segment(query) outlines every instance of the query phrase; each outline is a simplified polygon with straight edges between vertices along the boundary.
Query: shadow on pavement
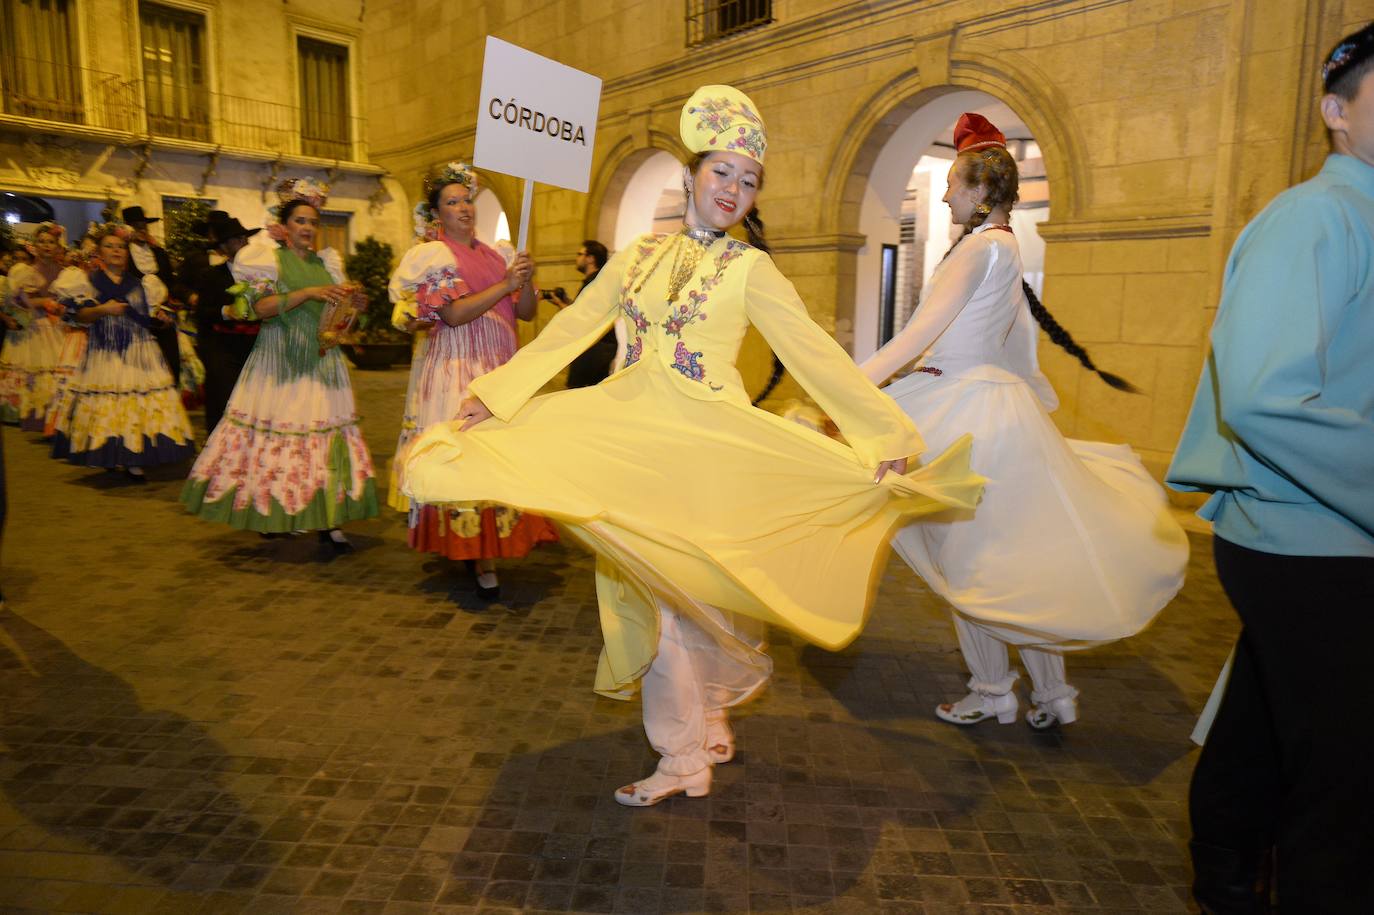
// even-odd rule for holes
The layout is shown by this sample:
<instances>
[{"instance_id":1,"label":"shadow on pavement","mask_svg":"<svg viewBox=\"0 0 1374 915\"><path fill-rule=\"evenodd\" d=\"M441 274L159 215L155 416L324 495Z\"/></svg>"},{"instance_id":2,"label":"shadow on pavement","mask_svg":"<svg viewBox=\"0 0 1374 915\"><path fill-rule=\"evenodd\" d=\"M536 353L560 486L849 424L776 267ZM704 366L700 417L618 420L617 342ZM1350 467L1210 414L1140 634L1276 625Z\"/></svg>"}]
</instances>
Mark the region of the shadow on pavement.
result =
<instances>
[{"instance_id":1,"label":"shadow on pavement","mask_svg":"<svg viewBox=\"0 0 1374 915\"><path fill-rule=\"evenodd\" d=\"M970 820L976 796L937 796L919 772L922 763L944 751L922 737L846 724L817 725L798 719L759 714L738 719L739 753L732 763L716 767L711 796L703 799L674 798L647 809L621 807L611 797L616 788L651 772L656 762L638 725L532 752L507 756L499 767L463 849L456 855L439 903L553 910L666 912L791 910L792 906L829 906L842 896L846 905L876 912L881 898L914 898L897 884L915 885L915 873L955 873L949 855L909 852L905 834Z\"/></svg>"},{"instance_id":2,"label":"shadow on pavement","mask_svg":"<svg viewBox=\"0 0 1374 915\"><path fill-rule=\"evenodd\" d=\"M0 775L0 787L10 804L43 833L80 843L110 856L146 879L172 888L204 890L217 885L245 889L257 886L271 872L276 860L234 864L267 832L225 787L230 775L252 762L233 758L197 724L178 714L144 707L134 690L117 676L83 660L56 637L9 610L0 610Z\"/></svg>"}]
</instances>

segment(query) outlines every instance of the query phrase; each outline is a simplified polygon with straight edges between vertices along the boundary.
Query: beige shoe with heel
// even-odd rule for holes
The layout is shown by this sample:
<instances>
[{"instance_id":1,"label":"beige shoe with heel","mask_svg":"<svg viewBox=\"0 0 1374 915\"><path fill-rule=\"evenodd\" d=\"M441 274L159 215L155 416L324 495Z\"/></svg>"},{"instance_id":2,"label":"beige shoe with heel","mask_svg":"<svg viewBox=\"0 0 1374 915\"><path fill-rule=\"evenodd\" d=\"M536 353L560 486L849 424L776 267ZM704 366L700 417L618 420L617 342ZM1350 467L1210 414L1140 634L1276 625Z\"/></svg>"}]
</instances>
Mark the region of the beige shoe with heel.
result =
<instances>
[{"instance_id":1,"label":"beige shoe with heel","mask_svg":"<svg viewBox=\"0 0 1374 915\"><path fill-rule=\"evenodd\" d=\"M685 794L689 797L704 797L710 792L712 768L708 766L695 773L683 776L670 775L657 771L643 780L622 787L615 792L615 799L620 805L638 807L653 806L676 794Z\"/></svg>"}]
</instances>

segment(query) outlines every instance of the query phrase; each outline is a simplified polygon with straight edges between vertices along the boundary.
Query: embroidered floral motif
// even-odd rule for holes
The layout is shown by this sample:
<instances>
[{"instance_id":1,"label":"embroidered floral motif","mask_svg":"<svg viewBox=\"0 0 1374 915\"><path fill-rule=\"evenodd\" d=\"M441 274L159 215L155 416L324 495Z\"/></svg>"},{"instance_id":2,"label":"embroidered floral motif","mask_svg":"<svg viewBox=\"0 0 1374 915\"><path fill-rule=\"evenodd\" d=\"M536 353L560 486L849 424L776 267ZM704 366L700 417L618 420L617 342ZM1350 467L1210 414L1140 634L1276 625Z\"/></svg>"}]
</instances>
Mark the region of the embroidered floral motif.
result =
<instances>
[{"instance_id":1,"label":"embroidered floral motif","mask_svg":"<svg viewBox=\"0 0 1374 915\"><path fill-rule=\"evenodd\" d=\"M699 284L699 290L689 290L687 294L689 302L671 310L660 325L668 336L680 338L684 328L695 320L707 320L707 315L703 308L709 297L709 292L721 282L725 269L743 255L748 246L734 240L728 240L723 251L714 259L715 270L713 274L702 278Z\"/></svg>"},{"instance_id":2,"label":"embroidered floral motif","mask_svg":"<svg viewBox=\"0 0 1374 915\"><path fill-rule=\"evenodd\" d=\"M636 335L633 342L627 349L623 367L627 367L637 362L641 358L643 341L641 336Z\"/></svg>"},{"instance_id":3,"label":"embroidered floral motif","mask_svg":"<svg viewBox=\"0 0 1374 915\"><path fill-rule=\"evenodd\" d=\"M635 304L633 299L627 297L622 304L622 309L634 325L637 332L642 334L649 328L649 322L647 318Z\"/></svg>"},{"instance_id":4,"label":"embroidered floral motif","mask_svg":"<svg viewBox=\"0 0 1374 915\"><path fill-rule=\"evenodd\" d=\"M688 292L689 303L680 305L674 310L670 309L669 313L661 325L667 335L680 338L683 328L695 320L706 320L706 315L701 310L707 298L705 294L692 290Z\"/></svg>"},{"instance_id":5,"label":"embroidered floral motif","mask_svg":"<svg viewBox=\"0 0 1374 915\"><path fill-rule=\"evenodd\" d=\"M707 130L714 135L709 140L709 145L716 146L721 136L730 137L721 147L730 150L742 150L757 160L762 160L766 146L762 120L749 106L722 97L704 99L698 104L688 109L690 113L699 115L697 130Z\"/></svg>"},{"instance_id":6,"label":"embroidered floral motif","mask_svg":"<svg viewBox=\"0 0 1374 915\"><path fill-rule=\"evenodd\" d=\"M630 267L626 272L622 287L622 295L628 295L638 279L651 255L657 250L659 246L667 236L660 234L651 236L636 245L636 256Z\"/></svg>"},{"instance_id":7,"label":"embroidered floral motif","mask_svg":"<svg viewBox=\"0 0 1374 915\"><path fill-rule=\"evenodd\" d=\"M679 341L675 349L675 361L672 367L688 378L695 381L704 381L705 375L704 367L700 363L702 352L698 351L694 352L690 351L683 342Z\"/></svg>"}]
</instances>

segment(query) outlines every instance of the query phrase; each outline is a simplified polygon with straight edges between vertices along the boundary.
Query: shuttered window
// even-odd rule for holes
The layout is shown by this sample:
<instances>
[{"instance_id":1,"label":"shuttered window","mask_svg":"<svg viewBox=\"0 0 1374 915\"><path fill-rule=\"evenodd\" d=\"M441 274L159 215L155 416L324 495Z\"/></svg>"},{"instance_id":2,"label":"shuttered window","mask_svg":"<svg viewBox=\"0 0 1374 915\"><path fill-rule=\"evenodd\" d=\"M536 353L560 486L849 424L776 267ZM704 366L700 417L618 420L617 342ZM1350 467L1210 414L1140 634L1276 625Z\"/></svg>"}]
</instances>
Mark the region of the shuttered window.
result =
<instances>
[{"instance_id":1,"label":"shuttered window","mask_svg":"<svg viewBox=\"0 0 1374 915\"><path fill-rule=\"evenodd\" d=\"M82 80L77 54L74 3L69 0L0 0L0 84L5 112L16 115L75 123L83 123Z\"/></svg>"},{"instance_id":2,"label":"shuttered window","mask_svg":"<svg viewBox=\"0 0 1374 915\"><path fill-rule=\"evenodd\" d=\"M149 129L155 135L201 140L210 140L208 79L206 61L204 17L195 13L144 1L139 5L145 99Z\"/></svg>"},{"instance_id":3,"label":"shuttered window","mask_svg":"<svg viewBox=\"0 0 1374 915\"><path fill-rule=\"evenodd\" d=\"M300 36L298 43L300 86L302 151L306 155L338 159L350 159L351 146L348 65L348 49L342 46Z\"/></svg>"}]
</instances>

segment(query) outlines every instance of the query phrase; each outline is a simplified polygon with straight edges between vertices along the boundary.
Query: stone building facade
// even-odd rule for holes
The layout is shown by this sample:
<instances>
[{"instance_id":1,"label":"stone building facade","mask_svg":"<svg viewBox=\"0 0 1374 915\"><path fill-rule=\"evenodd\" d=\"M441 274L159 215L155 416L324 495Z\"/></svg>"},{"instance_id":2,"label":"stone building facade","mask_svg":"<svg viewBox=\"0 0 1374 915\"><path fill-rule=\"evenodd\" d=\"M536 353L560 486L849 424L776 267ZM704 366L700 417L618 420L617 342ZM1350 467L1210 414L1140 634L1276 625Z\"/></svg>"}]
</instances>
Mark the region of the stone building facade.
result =
<instances>
[{"instance_id":1,"label":"stone building facade","mask_svg":"<svg viewBox=\"0 0 1374 915\"><path fill-rule=\"evenodd\" d=\"M326 214L326 240L343 248L370 234L403 242L407 215L399 189L369 157L364 103L367 61L363 3L323 0L0 0L0 97L0 192L42 198L74 234L109 201L120 207L138 204L151 216L161 216L181 198L207 199L250 226L262 225L275 182L289 175L327 180L333 187Z\"/></svg>"},{"instance_id":2,"label":"stone building facade","mask_svg":"<svg viewBox=\"0 0 1374 915\"><path fill-rule=\"evenodd\" d=\"M604 79L589 193L537 188L530 237L542 284L576 288L571 256L585 237L613 242L630 227L672 224L678 108L696 86L713 81L738 85L756 99L769 125L768 175L760 206L779 262L819 321L859 358L879 345L878 271L884 245L898 243L898 216L913 207L905 177L923 152L937 151L958 111L990 104L1014 117L1048 187L1035 192L1050 204L1023 233L1038 257L1045 303L1100 364L1134 381L1145 394L1118 394L1044 340L1041 360L1062 399L1056 420L1070 436L1131 442L1158 472L1172 453L1198 376L1227 250L1241 227L1276 193L1319 169L1327 144L1315 107L1320 59L1339 36L1374 18L1374 0L871 0L862 4L832 0L508 0L484 3L411 0L0 0L5 63L0 69L0 192L42 196L69 214L85 214L107 199L158 215L177 198L209 198L249 225L261 225L275 179L300 173L330 181L330 240L347 244L371 234L405 248L422 174L439 163L473 154L484 37L489 33ZM478 221L490 235L503 214L514 230L522 191L518 180L488 173ZM746 343L746 379L767 377L767 349ZM65 16L45 32L34 15ZM785 384L775 401L798 393Z\"/></svg>"},{"instance_id":3,"label":"stone building facade","mask_svg":"<svg viewBox=\"0 0 1374 915\"><path fill-rule=\"evenodd\" d=\"M1340 35L1374 18L1374 0L963 0L840 2L836 0L749 0L727 18L721 4L687 0L584 0L472 3L373 0L367 5L365 58L371 156L415 196L425 168L472 153L484 38L489 33L604 79L590 193L537 188L530 239L545 284L572 284L571 255L585 237L609 237L628 186L658 153L680 155L676 124L681 103L701 83L732 83L753 96L770 128L767 183L760 202L781 269L793 280L817 319L859 356L873 350L874 307L862 278L879 238L864 228L865 196L892 139L921 135L920 146L950 124L957 111L916 129L924 117L968 92L1006 104L1025 125L1041 152L1051 200L1049 218L1037 227L1044 244L1044 301L1100 364L1133 380L1146 393L1128 396L1108 388L1045 340L1041 360L1062 399L1056 419L1070 436L1131 442L1158 473L1172 452L1197 381L1227 251L1240 227L1275 193L1319 169L1327 143L1315 110L1320 59ZM521 200L518 181L494 174L488 181L514 224Z\"/></svg>"}]
</instances>

